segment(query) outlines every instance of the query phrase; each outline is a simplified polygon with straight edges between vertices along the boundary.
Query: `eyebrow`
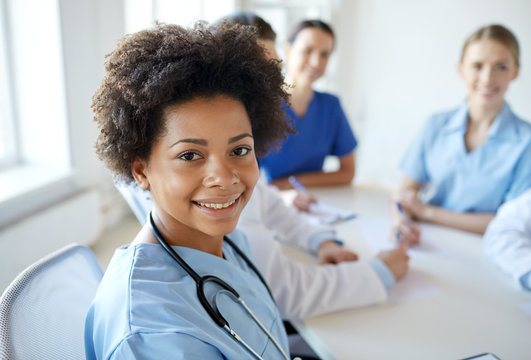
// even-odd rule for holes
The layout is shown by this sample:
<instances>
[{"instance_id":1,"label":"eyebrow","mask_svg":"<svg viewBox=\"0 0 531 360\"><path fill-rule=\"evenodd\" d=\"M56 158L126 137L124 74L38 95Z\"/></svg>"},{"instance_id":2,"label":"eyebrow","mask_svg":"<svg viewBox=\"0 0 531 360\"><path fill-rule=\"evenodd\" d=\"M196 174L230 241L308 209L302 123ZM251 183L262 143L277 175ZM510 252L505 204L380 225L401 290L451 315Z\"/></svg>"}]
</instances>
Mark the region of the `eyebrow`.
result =
<instances>
[{"instance_id":1,"label":"eyebrow","mask_svg":"<svg viewBox=\"0 0 531 360\"><path fill-rule=\"evenodd\" d=\"M188 138L186 139L182 139L169 146L172 147L180 143L190 143L204 146L208 145L208 141L207 141L203 139ZM252 134L244 133L239 135L238 135L229 139L228 143L231 144L240 140L247 137L253 138Z\"/></svg>"},{"instance_id":2,"label":"eyebrow","mask_svg":"<svg viewBox=\"0 0 531 360\"><path fill-rule=\"evenodd\" d=\"M238 141L246 137L254 138L253 137L251 134L247 133L244 133L229 139L228 143L230 144Z\"/></svg>"}]
</instances>

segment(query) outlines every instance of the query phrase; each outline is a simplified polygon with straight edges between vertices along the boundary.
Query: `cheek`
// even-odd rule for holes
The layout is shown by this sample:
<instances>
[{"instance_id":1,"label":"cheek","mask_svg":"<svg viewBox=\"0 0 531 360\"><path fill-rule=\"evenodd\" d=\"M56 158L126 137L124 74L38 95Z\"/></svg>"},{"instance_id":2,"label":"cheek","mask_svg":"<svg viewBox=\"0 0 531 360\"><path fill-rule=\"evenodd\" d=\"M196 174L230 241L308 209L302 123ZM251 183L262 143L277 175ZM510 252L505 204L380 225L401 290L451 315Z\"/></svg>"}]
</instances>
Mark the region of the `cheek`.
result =
<instances>
[{"instance_id":1,"label":"cheek","mask_svg":"<svg viewBox=\"0 0 531 360\"><path fill-rule=\"evenodd\" d=\"M256 160L254 160L246 166L240 173L242 177L248 186L254 186L256 183L259 177L259 169Z\"/></svg>"}]
</instances>

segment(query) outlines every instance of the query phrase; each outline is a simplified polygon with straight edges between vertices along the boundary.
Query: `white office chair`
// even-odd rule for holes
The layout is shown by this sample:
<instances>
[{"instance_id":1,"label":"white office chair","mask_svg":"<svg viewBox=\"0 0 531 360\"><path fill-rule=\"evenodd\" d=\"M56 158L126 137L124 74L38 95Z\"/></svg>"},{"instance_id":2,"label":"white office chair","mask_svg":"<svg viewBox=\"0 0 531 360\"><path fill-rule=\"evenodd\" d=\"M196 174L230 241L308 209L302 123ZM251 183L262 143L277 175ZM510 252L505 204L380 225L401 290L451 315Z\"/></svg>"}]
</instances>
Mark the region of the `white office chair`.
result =
<instances>
[{"instance_id":1,"label":"white office chair","mask_svg":"<svg viewBox=\"0 0 531 360\"><path fill-rule=\"evenodd\" d=\"M71 244L41 259L22 272L6 289L0 299L0 360L36 359L65 360L85 359L84 348L84 323L86 314L103 274L102 270L91 250L83 245Z\"/></svg>"}]
</instances>

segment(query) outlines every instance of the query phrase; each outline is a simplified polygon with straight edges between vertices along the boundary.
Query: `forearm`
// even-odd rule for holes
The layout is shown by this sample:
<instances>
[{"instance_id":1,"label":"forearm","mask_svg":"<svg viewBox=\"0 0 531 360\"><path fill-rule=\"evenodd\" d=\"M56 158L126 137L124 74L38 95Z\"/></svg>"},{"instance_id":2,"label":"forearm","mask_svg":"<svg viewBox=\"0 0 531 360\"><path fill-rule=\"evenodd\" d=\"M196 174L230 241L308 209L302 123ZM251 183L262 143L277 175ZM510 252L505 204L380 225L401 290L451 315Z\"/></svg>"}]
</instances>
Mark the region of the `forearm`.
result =
<instances>
[{"instance_id":1,"label":"forearm","mask_svg":"<svg viewBox=\"0 0 531 360\"><path fill-rule=\"evenodd\" d=\"M439 207L431 205L425 205L423 211L417 215L418 220L437 224L475 233L482 235L485 231L490 221L494 218L495 214L485 213L480 214L478 213L458 213Z\"/></svg>"},{"instance_id":2,"label":"forearm","mask_svg":"<svg viewBox=\"0 0 531 360\"><path fill-rule=\"evenodd\" d=\"M325 172L321 171L315 172L310 172L297 174L297 178L303 185L307 187L330 186L346 185L351 183L354 177L354 171L340 170L330 172ZM272 184L282 190L291 189L292 187L287 177L274 180Z\"/></svg>"},{"instance_id":3,"label":"forearm","mask_svg":"<svg viewBox=\"0 0 531 360\"><path fill-rule=\"evenodd\" d=\"M299 182L301 182L306 187L329 186L347 185L351 183L355 174L355 154L352 152L339 158L339 170L328 172L320 171L301 173L296 175ZM289 189L293 187L288 180L288 176L284 178L277 179L272 183L280 189Z\"/></svg>"}]
</instances>

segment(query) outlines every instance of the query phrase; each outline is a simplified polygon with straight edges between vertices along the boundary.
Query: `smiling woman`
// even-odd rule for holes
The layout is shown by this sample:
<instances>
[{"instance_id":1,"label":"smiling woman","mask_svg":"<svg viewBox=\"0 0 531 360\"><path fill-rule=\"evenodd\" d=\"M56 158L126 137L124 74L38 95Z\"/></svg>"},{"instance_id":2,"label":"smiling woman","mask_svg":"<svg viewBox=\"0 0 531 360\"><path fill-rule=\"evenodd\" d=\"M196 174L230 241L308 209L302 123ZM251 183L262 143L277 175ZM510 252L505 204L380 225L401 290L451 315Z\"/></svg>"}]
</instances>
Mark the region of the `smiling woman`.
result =
<instances>
[{"instance_id":1,"label":"smiling woman","mask_svg":"<svg viewBox=\"0 0 531 360\"><path fill-rule=\"evenodd\" d=\"M252 355L258 358L287 358L288 346L281 318L265 283L248 257L249 249L244 235L235 231L240 213L249 200L258 177L257 154L263 154L291 129L284 119L281 105L287 96L278 62L267 59L251 30L245 27L224 25L210 26L200 22L192 30L164 24L123 38L106 62L106 75L93 100L93 108L100 131L96 146L98 155L114 173L117 181L135 182L142 188L151 191L154 205L149 224L144 226L130 245L117 250L109 266L87 317L85 345L88 359L169 358L241 358Z\"/></svg>"},{"instance_id":2,"label":"smiling woman","mask_svg":"<svg viewBox=\"0 0 531 360\"><path fill-rule=\"evenodd\" d=\"M514 114L504 98L509 85L517 76L519 71L519 47L515 36L504 26L494 24L482 27L470 35L464 45L457 69L467 89L467 102L452 110L434 115L426 124L423 130L405 155L401 165L405 178L396 199L407 212L417 220L430 222L482 234L500 205L518 196L531 186L531 125ZM396 229L407 243L416 243L419 239L418 227L396 214ZM419 191L428 185L432 186L431 197L424 203L418 196Z\"/></svg>"},{"instance_id":3,"label":"smiling woman","mask_svg":"<svg viewBox=\"0 0 531 360\"><path fill-rule=\"evenodd\" d=\"M320 20L304 20L295 26L285 47L285 56L288 80L290 84L290 106L285 110L288 117L293 119L297 133L288 137L278 152L269 154L261 160L261 166L268 181L281 189L292 188L288 178L292 175L297 175L298 180L305 186L325 186L350 184L354 178L355 168L355 156L354 151L357 145L357 141L351 128L338 98L334 95L312 90L313 83L324 75L335 41L334 33L329 25ZM326 156L337 157L340 167L334 171L324 172L323 167Z\"/></svg>"},{"instance_id":4,"label":"smiling woman","mask_svg":"<svg viewBox=\"0 0 531 360\"><path fill-rule=\"evenodd\" d=\"M171 105L165 108L162 115L166 130L153 145L148 162L139 158L132 164L133 175L140 186L145 190L150 189L155 204L154 211L156 222L161 224L164 237L172 244L196 248L222 257L220 237L233 231L243 208L248 201L258 177L258 168L255 155L253 151L254 145L250 120L242 103L226 95L218 95L211 98L197 98L181 104ZM134 242L145 241L142 237Z\"/></svg>"}]
</instances>

